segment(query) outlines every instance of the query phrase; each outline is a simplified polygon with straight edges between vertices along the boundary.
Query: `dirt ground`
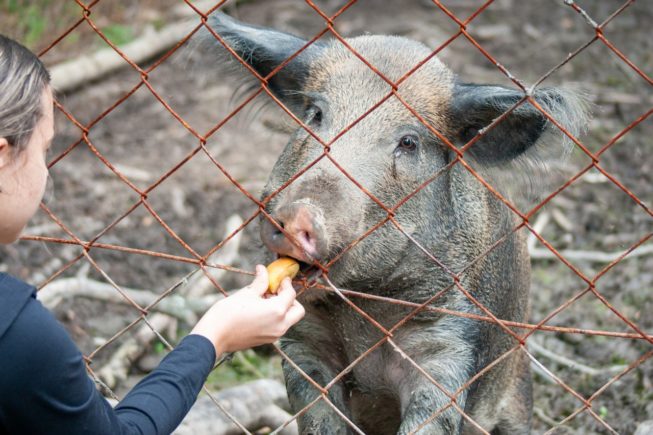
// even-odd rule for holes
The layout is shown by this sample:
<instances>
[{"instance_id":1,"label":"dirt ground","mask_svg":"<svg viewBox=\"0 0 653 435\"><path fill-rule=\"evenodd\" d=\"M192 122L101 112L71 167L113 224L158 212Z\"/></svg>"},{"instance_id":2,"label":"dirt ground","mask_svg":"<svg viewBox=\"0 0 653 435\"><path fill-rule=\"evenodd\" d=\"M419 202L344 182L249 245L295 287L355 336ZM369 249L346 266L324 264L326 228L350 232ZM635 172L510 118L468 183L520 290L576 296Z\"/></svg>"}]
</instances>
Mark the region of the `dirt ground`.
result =
<instances>
[{"instance_id":1,"label":"dirt ground","mask_svg":"<svg viewBox=\"0 0 653 435\"><path fill-rule=\"evenodd\" d=\"M555 249L596 253L623 252L653 232L652 204L653 194L653 124L649 116L600 156L600 165L643 204L593 169L564 190L532 218L535 223L544 213L551 217L540 232ZM466 28L497 61L528 86L594 37L594 31L583 17L561 1L522 2L515 0L496 0ZM149 187L199 145L198 140L143 86L89 130L89 142L139 188ZM258 207L237 189L202 152L197 154L147 195L148 203L174 232L198 253L205 254L221 240L226 220L234 214L248 220ZM653 106L651 85L600 41L596 41L549 77L542 85L571 87L585 92L593 103L593 120L581 143L594 153ZM53 185L47 199L48 206L75 235L89 241L138 201L140 196L111 172L83 142L52 168ZM236 79L216 73L197 50L185 46L149 74L150 85L193 130L205 135L247 98L235 92ZM258 104L241 111L208 139L207 148L237 182L257 197L288 136L286 126L293 122L275 106ZM556 356L533 351L539 362L582 396L588 398L621 370L653 349L645 340L538 331L531 339ZM459 29L457 25L430 1L382 2L378 0L361 0L336 19L336 27L345 37L377 32L412 37L435 49ZM653 254L627 256L595 281L596 289L610 304L648 334L653 333ZM640 422L653 419L653 359L647 359L596 397L591 408L619 433L632 434ZM90 255L118 285L162 292L191 270L191 265L168 259L93 248ZM108 338L140 315L133 309L84 300L61 305L57 312L86 354L97 348L98 338ZM652 3L635 2L605 26L604 36L649 77L653 72ZM0 250L0 269L40 284L81 252L79 247L65 244L25 241ZM244 1L230 11L244 21L270 26L309 38L324 29L324 20L304 2L296 0ZM588 285L560 260L533 258L531 322L538 322ZM61 104L81 125L87 125L137 85L141 78L135 70L127 68L58 98ZM142 205L100 238L100 242L191 258L189 252L163 229ZM438 56L464 81L510 85L510 81L462 36L442 50ZM536 372L534 433L544 433L581 406L581 402L541 372ZM621 332L634 331L590 292L551 319L548 325ZM251 271L263 255L256 220L246 227L235 267ZM57 156L81 139L81 130L62 113L57 113L57 135L51 156ZM553 433L584 434L610 433L586 410ZM550 193L592 161L577 147L546 191ZM601 23L624 3L620 1L576 1L597 22ZM68 238L44 213L38 215L26 232L33 235ZM593 280L610 262L570 257L570 264ZM64 41L44 58L50 65L67 58L64 54L83 50L84 44ZM484 3L472 0L443 2L460 18L466 18ZM157 20L173 19L166 11L176 3L147 1L147 8L158 12ZM244 285L249 277L230 272L219 284L228 289ZM127 15L99 8L93 19L111 22ZM336 0L315 1L326 13L334 13L343 3ZM98 352L94 364L106 361L115 345ZM79 272L83 260L62 274L67 277ZM123 9L137 8L136 2L124 1ZM134 25L142 14L134 13L127 24ZM82 42L88 29L79 28ZM92 269L89 276L104 279ZM652 247L650 239L641 248ZM547 249L538 242L535 249Z\"/></svg>"}]
</instances>

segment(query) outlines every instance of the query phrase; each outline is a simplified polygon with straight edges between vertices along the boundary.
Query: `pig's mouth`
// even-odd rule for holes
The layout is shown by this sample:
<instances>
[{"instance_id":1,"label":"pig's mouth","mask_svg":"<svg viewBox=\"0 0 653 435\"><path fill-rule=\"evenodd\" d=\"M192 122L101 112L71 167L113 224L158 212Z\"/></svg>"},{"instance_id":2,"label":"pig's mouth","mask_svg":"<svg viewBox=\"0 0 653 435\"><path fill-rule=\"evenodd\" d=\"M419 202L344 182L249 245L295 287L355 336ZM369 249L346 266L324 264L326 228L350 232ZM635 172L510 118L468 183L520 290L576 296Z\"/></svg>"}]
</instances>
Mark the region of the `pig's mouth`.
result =
<instances>
[{"instance_id":1,"label":"pig's mouth","mask_svg":"<svg viewBox=\"0 0 653 435\"><path fill-rule=\"evenodd\" d=\"M316 280L322 275L322 270L316 266L304 263L300 263L300 271L308 283L312 281Z\"/></svg>"},{"instance_id":2,"label":"pig's mouth","mask_svg":"<svg viewBox=\"0 0 653 435\"><path fill-rule=\"evenodd\" d=\"M322 272L321 268L312 263L307 263L301 259L290 256L289 257L295 259L299 264L300 268L298 276L301 278L303 277L307 283L312 283L310 282L317 279L321 276ZM277 254L277 258L281 258L281 255Z\"/></svg>"}]
</instances>

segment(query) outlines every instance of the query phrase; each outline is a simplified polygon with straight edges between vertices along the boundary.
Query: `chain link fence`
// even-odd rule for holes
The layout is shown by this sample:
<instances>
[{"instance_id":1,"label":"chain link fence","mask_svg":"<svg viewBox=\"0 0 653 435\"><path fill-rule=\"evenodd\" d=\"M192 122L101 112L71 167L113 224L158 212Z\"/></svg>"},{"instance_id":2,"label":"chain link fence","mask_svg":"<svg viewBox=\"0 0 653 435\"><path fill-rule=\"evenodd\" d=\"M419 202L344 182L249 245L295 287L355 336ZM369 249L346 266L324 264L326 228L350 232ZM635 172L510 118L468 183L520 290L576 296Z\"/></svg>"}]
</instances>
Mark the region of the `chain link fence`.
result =
<instances>
[{"instance_id":1,"label":"chain link fence","mask_svg":"<svg viewBox=\"0 0 653 435\"><path fill-rule=\"evenodd\" d=\"M374 16L396 14L378 33L407 33L420 16L436 17L443 26L425 26L418 36L433 49L428 58L408 69L400 80L390 80L345 40L350 34L374 28L355 2L247 2L228 12L272 26L286 15L286 31L300 25L309 43L264 78L257 74L212 30L208 30L261 84L233 95L234 78L194 65L199 55L186 44L206 25L208 14L228 6L224 0L210 5L179 1L186 17L161 55L141 57L138 43L115 44L106 30L108 14L101 13L102 1L76 2L77 20L39 53L46 60L59 45L90 29L118 63L86 84L71 84L77 92L61 92L56 102L59 136L50 164L56 188L20 245L4 254L31 270L15 268L17 273L40 281L41 298L56 309L85 353L89 371L107 395L118 398L112 391L129 374L130 366L151 344L152 332L169 350L178 325L188 324L229 289L247 282L258 259L257 219L269 219L282 233L284 229L266 210L266 203L322 159L327 159L384 211L386 217L368 228L338 255L319 266L321 278L296 280L299 290L333 292L384 336L324 386L302 374L320 393L309 406L326 402L346 421L352 432L364 432L328 399L329 390L380 346L390 346L450 399L448 405L434 411L415 432L452 408L481 433L489 433L456 402L457 397L513 353L522 352L531 360L535 375L535 431L548 433L632 433L640 421L653 418L651 399L653 340L651 258L652 212L650 118L652 112L650 47L645 46L646 29L636 26L627 30L640 47L623 35L625 28L639 22L633 15L653 16L648 4L635 11L634 1L610 2L599 7L572 1L546 3L553 11L537 23L524 10L535 7L517 2L418 2L402 11L377 11ZM461 271L454 273L396 220L399 208L446 172L440 170L397 204L384 204L330 155L330 146L390 98L398 101L456 154L445 170L458 165L470 173L517 217L518 224ZM390 87L389 94L329 141L324 141L270 91L268 81L298 54L323 37L335 38ZM574 144L572 161L583 163L564 168L564 180L526 209L502 194L470 164L464 153L514 110L529 102ZM435 55L445 58L457 74L484 77L483 82L497 81L523 92L523 98L460 149L434 128L398 93L398 86ZM449 391L400 348L392 334L424 309L492 323L514 339L514 347L475 374L456 391ZM394 226L431 261L446 270L454 284L434 291L432 298L420 304L338 288L329 281L329 271L340 258L384 225ZM460 277L517 231L527 232L533 261L533 320L525 323L498 318L465 288ZM574 136L532 97L532 90L559 75L589 85L598 114L587 138ZM266 197L259 198L263 183L290 129L303 128L325 148L320 157ZM406 318L389 329L355 303L363 297L412 309ZM478 315L430 306L449 292L460 292L478 308ZM105 309L117 318L112 335L98 340L88 330ZM626 85L585 71L603 67L596 57L583 58L593 50L630 83ZM205 387L215 408L245 434L260 428L248 427ZM307 408L267 430L282 433ZM271 98L273 107L257 118L260 96ZM301 373L300 367L276 345L274 351ZM529 70L528 56L545 58L534 67ZM159 26L153 40L163 40L163 32L171 27ZM611 392L623 388L629 403ZM61 84L74 68L54 77ZM77 298L100 300L104 305L81 302ZM464 46L466 55L456 58L458 46ZM252 137L270 141L262 145L253 144ZM529 44L517 39L530 34ZM604 346L609 354L594 350Z\"/></svg>"}]
</instances>

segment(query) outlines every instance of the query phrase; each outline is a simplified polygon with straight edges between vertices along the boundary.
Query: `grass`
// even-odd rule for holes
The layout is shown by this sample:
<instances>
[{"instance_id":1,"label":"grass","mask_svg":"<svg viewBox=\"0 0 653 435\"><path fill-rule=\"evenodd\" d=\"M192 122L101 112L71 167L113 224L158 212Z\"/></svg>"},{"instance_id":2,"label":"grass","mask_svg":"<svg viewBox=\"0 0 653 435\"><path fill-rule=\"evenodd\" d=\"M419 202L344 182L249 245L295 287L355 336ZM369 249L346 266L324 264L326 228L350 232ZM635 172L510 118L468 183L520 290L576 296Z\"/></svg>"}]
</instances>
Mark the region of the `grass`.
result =
<instances>
[{"instance_id":1,"label":"grass","mask_svg":"<svg viewBox=\"0 0 653 435\"><path fill-rule=\"evenodd\" d=\"M230 361L225 362L212 371L207 380L207 384L210 388L218 390L231 387L255 380L264 378L282 380L281 358L275 355L271 357L258 354L252 349L240 352L236 352Z\"/></svg>"},{"instance_id":2,"label":"grass","mask_svg":"<svg viewBox=\"0 0 653 435\"><path fill-rule=\"evenodd\" d=\"M134 33L130 27L118 24L112 24L101 29L105 36L114 44L119 46L128 43L134 39Z\"/></svg>"},{"instance_id":3,"label":"grass","mask_svg":"<svg viewBox=\"0 0 653 435\"><path fill-rule=\"evenodd\" d=\"M84 17L83 10L74 0L0 0L0 32L20 42L31 50L37 53L44 49L56 38ZM93 8L90 17L111 42L119 46L133 41L144 26L151 25L159 29L166 23L166 17L164 12L154 17L141 16L140 11L155 8L164 11L175 0L144 0L137 9L124 7L127 2L101 2ZM59 42L56 56L66 58L89 51L107 46L85 22L78 27Z\"/></svg>"},{"instance_id":4,"label":"grass","mask_svg":"<svg viewBox=\"0 0 653 435\"><path fill-rule=\"evenodd\" d=\"M29 48L33 50L44 44L44 40L50 39L52 35L82 16L80 7L74 2L62 2L55 0L0 0L0 28L10 36L19 40Z\"/></svg>"},{"instance_id":5,"label":"grass","mask_svg":"<svg viewBox=\"0 0 653 435\"><path fill-rule=\"evenodd\" d=\"M281 357L277 355L270 356L261 354L251 349L234 353L232 358L222 363L209 374L206 383L212 390L219 390L239 385L248 382L260 379L275 379L283 382L283 377L281 365ZM159 355L165 355L168 351L164 344L158 340L152 343L152 353ZM179 336L184 336L188 333L182 331Z\"/></svg>"}]
</instances>

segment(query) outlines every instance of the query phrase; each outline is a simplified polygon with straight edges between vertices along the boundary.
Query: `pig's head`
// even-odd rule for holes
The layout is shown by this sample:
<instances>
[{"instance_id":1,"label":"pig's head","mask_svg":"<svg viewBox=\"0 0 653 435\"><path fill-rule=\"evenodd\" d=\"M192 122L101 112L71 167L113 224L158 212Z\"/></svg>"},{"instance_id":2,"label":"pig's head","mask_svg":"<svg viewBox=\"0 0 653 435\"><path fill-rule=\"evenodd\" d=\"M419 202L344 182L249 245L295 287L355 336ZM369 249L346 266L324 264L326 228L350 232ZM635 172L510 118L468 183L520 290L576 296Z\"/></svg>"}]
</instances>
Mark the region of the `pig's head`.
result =
<instances>
[{"instance_id":1,"label":"pig's head","mask_svg":"<svg viewBox=\"0 0 653 435\"><path fill-rule=\"evenodd\" d=\"M248 65L263 78L295 54L268 82L271 90L314 134L298 126L277 162L262 195L265 199L301 171L300 176L275 195L266 205L277 226L264 217L261 222L261 239L271 251L310 263L313 259L325 263L339 256L329 271L332 279L341 285L362 289L385 284L398 285L409 276L428 272L417 264L429 263L431 269L443 273L406 235L406 233L453 271L459 269L507 231L511 220L509 211L460 162L449 165L458 155L432 129L460 148L524 97L523 92L499 86L460 83L439 60L433 56L405 79L405 74L430 56L431 50L417 41L394 36L362 36L346 40L349 45L388 79L399 84L394 96L391 85L338 40L317 41L295 55L308 41L286 33L241 23L218 13L208 23ZM491 183L495 174L526 169L522 164L556 152L563 153L561 132L537 109L527 102L520 105L474 143L465 153L463 158ZM584 109L575 97L554 89L543 89L532 94L537 102L574 135L585 121ZM378 224L378 228L347 250L348 246ZM393 220L388 220L389 214L379 203L394 211ZM242 74L254 77L243 68Z\"/></svg>"}]
</instances>

